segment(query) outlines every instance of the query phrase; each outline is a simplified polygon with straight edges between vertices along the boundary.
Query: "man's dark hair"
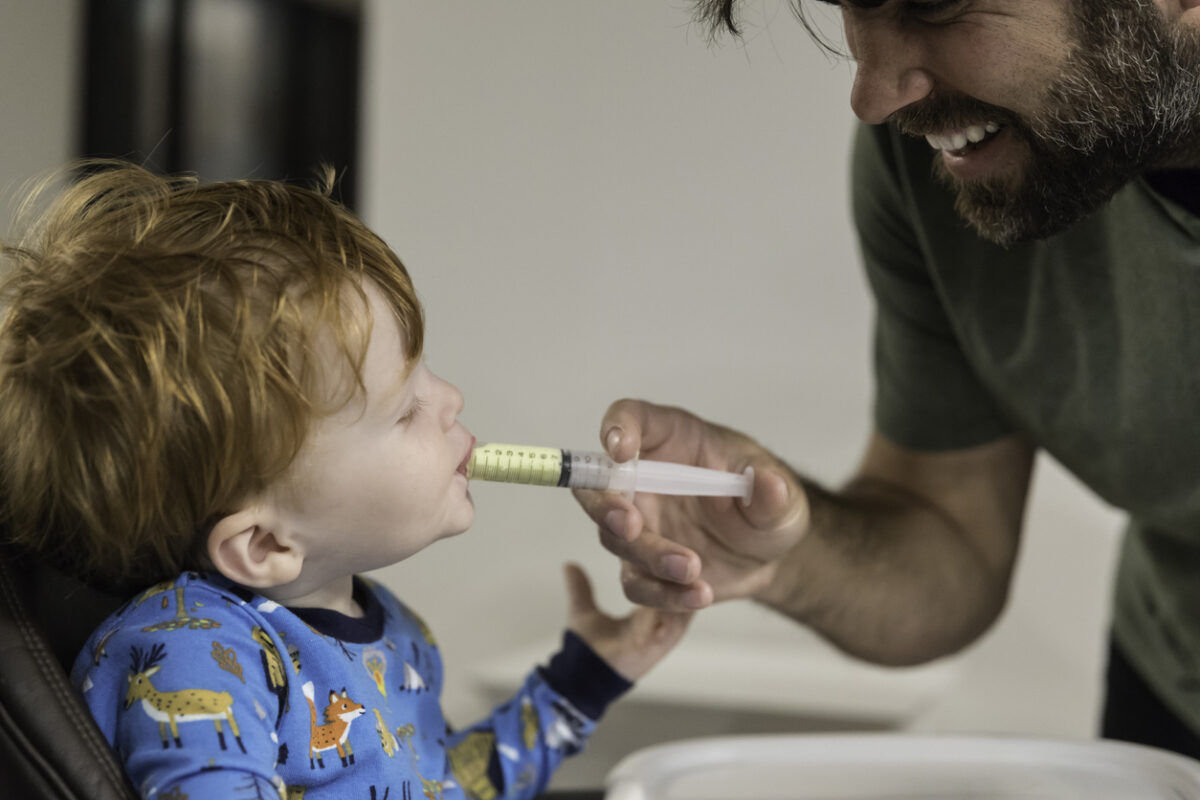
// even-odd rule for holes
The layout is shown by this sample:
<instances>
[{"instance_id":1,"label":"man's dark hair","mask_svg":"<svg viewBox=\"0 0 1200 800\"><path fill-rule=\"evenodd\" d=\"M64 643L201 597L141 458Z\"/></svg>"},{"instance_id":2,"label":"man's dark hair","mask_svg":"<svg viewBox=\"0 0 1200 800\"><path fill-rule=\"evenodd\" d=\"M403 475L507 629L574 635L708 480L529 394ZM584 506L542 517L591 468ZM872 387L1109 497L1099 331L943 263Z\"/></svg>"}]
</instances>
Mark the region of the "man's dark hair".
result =
<instances>
[{"instance_id":1,"label":"man's dark hair","mask_svg":"<svg viewBox=\"0 0 1200 800\"><path fill-rule=\"evenodd\" d=\"M738 7L741 0L695 0L695 20L708 30L709 36L715 39L724 33L740 36L741 30L738 21ZM789 0L793 12L804 26L819 42L822 38L814 28L804 12L805 0ZM889 0L845 0L848 4L861 8L874 8L882 5ZM814 0L829 5L840 5L839 0Z\"/></svg>"}]
</instances>

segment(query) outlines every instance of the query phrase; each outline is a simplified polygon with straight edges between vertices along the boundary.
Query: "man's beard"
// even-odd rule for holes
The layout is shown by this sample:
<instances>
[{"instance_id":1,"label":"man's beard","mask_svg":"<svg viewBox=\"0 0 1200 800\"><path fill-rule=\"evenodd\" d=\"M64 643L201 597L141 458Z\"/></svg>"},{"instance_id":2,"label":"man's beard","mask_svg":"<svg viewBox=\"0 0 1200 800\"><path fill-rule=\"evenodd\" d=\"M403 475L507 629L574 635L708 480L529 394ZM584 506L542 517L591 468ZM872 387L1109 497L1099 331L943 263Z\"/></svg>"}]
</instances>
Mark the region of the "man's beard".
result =
<instances>
[{"instance_id":1,"label":"man's beard","mask_svg":"<svg viewBox=\"0 0 1200 800\"><path fill-rule=\"evenodd\" d=\"M933 166L938 177L957 192L955 208L984 238L1003 245L1043 238L1062 231L1103 205L1125 184L1151 167L1170 165L1193 156L1200 136L1200 36L1177 24L1171 27L1151 0L1113 0L1102 12L1086 0L1075 7L1079 43L1060 77L1047 86L1033 114L1020 115L964 96L935 97L895 113L891 119L900 130L916 133L951 129L986 119L1008 128L1010 143L1026 149L1022 175L963 182L952 176L939 156Z\"/></svg>"}]
</instances>

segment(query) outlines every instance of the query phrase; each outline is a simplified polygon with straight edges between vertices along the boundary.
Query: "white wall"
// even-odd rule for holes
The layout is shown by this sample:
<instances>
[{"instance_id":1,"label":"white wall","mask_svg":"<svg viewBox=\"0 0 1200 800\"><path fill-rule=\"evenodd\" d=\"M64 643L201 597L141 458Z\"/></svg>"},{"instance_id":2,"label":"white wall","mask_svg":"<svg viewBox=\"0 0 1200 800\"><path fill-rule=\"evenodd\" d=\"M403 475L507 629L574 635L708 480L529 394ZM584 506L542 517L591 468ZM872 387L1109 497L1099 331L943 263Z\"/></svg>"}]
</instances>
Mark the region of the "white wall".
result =
<instances>
[{"instance_id":1,"label":"white wall","mask_svg":"<svg viewBox=\"0 0 1200 800\"><path fill-rule=\"evenodd\" d=\"M0 141L0 235L5 236L11 228L12 201L22 183L39 173L58 166L74 154L78 98L79 0L0 0L0 112L3 116L3 130Z\"/></svg>"},{"instance_id":2,"label":"white wall","mask_svg":"<svg viewBox=\"0 0 1200 800\"><path fill-rule=\"evenodd\" d=\"M709 47L683 1L374 2L370 4L365 127L365 215L407 262L428 310L430 362L466 393L465 423L483 440L594 448L601 414L610 401L626 394L680 405L753 434L813 476L835 483L852 469L869 419L869 307L848 218L845 174L852 118L846 101L853 66L820 53L781 2L750 3L745 42ZM1107 588L1118 522L1051 464L1040 466L1016 590L1007 616L990 636L937 675L937 697L898 722L915 730L996 730L1086 737L1093 727ZM441 639L449 669L447 708L460 721L484 709L474 680L491 662L557 631L563 614L558 563L573 558L589 567L608 606L623 609L614 564L564 491L476 483L477 523L468 533L381 573L385 580L426 615ZM802 630L748 604L731 604L704 613L675 660L676 674L703 667L704 642L723 642L752 664L782 642L795 642L798 681L806 674L803 660L829 660ZM730 690L714 685L695 699L711 708ZM708 733L692 716L673 735ZM729 674L727 687L745 680L745 674Z\"/></svg>"}]
</instances>

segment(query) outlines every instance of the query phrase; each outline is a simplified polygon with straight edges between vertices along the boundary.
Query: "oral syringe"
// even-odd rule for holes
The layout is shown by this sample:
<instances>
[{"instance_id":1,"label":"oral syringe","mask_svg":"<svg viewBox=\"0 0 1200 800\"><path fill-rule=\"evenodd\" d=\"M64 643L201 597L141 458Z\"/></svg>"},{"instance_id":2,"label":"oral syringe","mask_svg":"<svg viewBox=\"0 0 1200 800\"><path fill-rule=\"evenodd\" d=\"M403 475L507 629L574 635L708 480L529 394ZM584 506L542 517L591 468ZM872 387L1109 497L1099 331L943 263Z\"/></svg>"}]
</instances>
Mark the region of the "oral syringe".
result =
<instances>
[{"instance_id":1,"label":"oral syringe","mask_svg":"<svg viewBox=\"0 0 1200 800\"><path fill-rule=\"evenodd\" d=\"M723 496L740 497L749 503L753 482L753 471L751 467L741 474L669 462L633 459L619 464L602 452L568 450L555 448L490 443L477 446L472 452L467 468L467 479L582 489L697 496Z\"/></svg>"}]
</instances>

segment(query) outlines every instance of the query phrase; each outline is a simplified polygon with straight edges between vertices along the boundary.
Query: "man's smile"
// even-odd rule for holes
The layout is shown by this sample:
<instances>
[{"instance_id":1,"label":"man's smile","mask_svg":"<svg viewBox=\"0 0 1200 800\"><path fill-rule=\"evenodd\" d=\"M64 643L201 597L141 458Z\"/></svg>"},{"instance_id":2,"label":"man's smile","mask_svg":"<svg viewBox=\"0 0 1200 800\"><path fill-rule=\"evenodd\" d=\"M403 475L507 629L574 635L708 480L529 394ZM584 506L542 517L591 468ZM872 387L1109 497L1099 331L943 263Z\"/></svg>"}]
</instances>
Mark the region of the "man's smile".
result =
<instances>
[{"instance_id":1,"label":"man's smile","mask_svg":"<svg viewBox=\"0 0 1200 800\"><path fill-rule=\"evenodd\" d=\"M1001 130L1001 124L990 121L982 124L971 125L959 130L951 131L940 134L926 134L925 139L934 149L949 152L954 155L961 155L965 150L977 146L987 140Z\"/></svg>"}]
</instances>

